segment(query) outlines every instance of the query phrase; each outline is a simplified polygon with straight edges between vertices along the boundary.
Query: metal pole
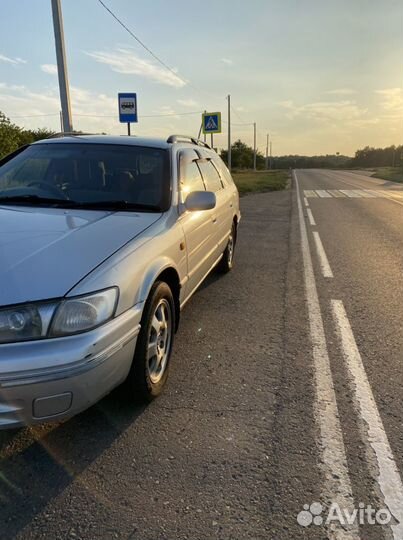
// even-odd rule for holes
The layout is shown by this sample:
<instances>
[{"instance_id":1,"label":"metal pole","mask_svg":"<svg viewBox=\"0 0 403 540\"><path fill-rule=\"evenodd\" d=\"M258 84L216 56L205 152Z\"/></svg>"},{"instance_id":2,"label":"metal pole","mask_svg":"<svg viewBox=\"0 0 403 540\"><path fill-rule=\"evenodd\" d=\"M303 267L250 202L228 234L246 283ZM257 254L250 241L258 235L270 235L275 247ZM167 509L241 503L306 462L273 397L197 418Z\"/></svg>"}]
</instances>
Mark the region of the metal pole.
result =
<instances>
[{"instance_id":1,"label":"metal pole","mask_svg":"<svg viewBox=\"0 0 403 540\"><path fill-rule=\"evenodd\" d=\"M214 148L213 143L213 133L211 133L211 148Z\"/></svg>"},{"instance_id":2,"label":"metal pole","mask_svg":"<svg viewBox=\"0 0 403 540\"><path fill-rule=\"evenodd\" d=\"M267 171L268 168L268 155L269 139L269 134L267 134L266 149L266 156L265 165Z\"/></svg>"},{"instance_id":3,"label":"metal pole","mask_svg":"<svg viewBox=\"0 0 403 540\"><path fill-rule=\"evenodd\" d=\"M272 167L272 141L270 141L270 170Z\"/></svg>"},{"instance_id":4,"label":"metal pole","mask_svg":"<svg viewBox=\"0 0 403 540\"><path fill-rule=\"evenodd\" d=\"M64 132L72 132L73 130L70 102L69 87L66 61L64 41L64 34L60 0L52 0L52 8L55 42L57 63L59 86Z\"/></svg>"},{"instance_id":5,"label":"metal pole","mask_svg":"<svg viewBox=\"0 0 403 540\"><path fill-rule=\"evenodd\" d=\"M253 163L253 167L256 172L256 122L252 125L254 125L254 150Z\"/></svg>"},{"instance_id":6,"label":"metal pole","mask_svg":"<svg viewBox=\"0 0 403 540\"><path fill-rule=\"evenodd\" d=\"M64 132L63 125L63 120L62 111L59 111L60 121L61 132Z\"/></svg>"},{"instance_id":7,"label":"metal pole","mask_svg":"<svg viewBox=\"0 0 403 540\"><path fill-rule=\"evenodd\" d=\"M206 133L204 133L204 142L206 142ZM208 111L204 110L204 114L206 114L206 112Z\"/></svg>"},{"instance_id":8,"label":"metal pole","mask_svg":"<svg viewBox=\"0 0 403 540\"><path fill-rule=\"evenodd\" d=\"M128 132L128 136L132 135L131 134L130 122L127 123Z\"/></svg>"},{"instance_id":9,"label":"metal pole","mask_svg":"<svg viewBox=\"0 0 403 540\"><path fill-rule=\"evenodd\" d=\"M231 152L231 105L231 97L232 96L228 95L228 144L228 152L227 163L229 171L231 171L231 167L232 163L231 164L232 159Z\"/></svg>"}]
</instances>

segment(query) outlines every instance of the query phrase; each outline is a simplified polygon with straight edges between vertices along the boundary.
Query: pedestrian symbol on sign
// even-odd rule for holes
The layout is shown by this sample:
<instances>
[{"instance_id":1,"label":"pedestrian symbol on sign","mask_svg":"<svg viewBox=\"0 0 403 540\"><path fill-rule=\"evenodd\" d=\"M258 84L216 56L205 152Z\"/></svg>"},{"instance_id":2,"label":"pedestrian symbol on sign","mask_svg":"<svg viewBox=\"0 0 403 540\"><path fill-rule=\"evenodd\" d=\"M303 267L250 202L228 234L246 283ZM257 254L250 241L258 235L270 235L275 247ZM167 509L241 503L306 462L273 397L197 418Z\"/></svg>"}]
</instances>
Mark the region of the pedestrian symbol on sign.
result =
<instances>
[{"instance_id":1,"label":"pedestrian symbol on sign","mask_svg":"<svg viewBox=\"0 0 403 540\"><path fill-rule=\"evenodd\" d=\"M214 119L214 117L209 117L206 126L206 130L213 131L215 131L217 128L218 127Z\"/></svg>"}]
</instances>

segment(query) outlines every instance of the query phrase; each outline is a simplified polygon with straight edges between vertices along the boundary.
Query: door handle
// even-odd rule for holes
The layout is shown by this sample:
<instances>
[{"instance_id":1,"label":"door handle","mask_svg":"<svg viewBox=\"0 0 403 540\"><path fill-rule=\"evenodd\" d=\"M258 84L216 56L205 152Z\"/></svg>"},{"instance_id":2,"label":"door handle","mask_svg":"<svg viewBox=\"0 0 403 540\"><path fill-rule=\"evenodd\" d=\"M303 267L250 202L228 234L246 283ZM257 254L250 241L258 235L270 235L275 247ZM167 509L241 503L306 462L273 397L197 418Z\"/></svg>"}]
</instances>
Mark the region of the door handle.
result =
<instances>
[{"instance_id":1,"label":"door handle","mask_svg":"<svg viewBox=\"0 0 403 540\"><path fill-rule=\"evenodd\" d=\"M213 217L212 220L213 223L216 223L217 221L217 217Z\"/></svg>"}]
</instances>

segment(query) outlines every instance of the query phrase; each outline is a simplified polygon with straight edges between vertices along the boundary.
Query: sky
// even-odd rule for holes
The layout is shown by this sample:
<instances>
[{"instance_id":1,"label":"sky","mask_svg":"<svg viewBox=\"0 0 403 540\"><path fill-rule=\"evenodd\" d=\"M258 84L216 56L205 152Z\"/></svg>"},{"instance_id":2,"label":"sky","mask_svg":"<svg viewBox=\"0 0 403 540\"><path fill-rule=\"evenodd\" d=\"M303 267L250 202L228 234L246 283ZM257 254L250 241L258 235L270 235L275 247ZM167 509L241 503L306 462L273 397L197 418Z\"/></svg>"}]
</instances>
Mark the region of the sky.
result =
<instances>
[{"instance_id":1,"label":"sky","mask_svg":"<svg viewBox=\"0 0 403 540\"><path fill-rule=\"evenodd\" d=\"M132 133L150 136L167 136L173 133L198 135L202 110L222 112L224 134L214 135L214 146L225 147L227 143L227 95L231 94L232 137L253 144L253 122L257 123L257 146L264 154L268 132L272 141L273 155L339 153L349 155L366 145L382 147L403 142L403 3L399 0L208 0L196 4L183 0L103 0L108 6L174 73L161 65L126 32L96 0L62 0L64 27L74 130L124 134L128 128L118 120L117 92L137 92L139 123L132 126ZM50 0L0 0L0 108L14 123L27 128L46 127L60 131L60 104Z\"/></svg>"}]
</instances>

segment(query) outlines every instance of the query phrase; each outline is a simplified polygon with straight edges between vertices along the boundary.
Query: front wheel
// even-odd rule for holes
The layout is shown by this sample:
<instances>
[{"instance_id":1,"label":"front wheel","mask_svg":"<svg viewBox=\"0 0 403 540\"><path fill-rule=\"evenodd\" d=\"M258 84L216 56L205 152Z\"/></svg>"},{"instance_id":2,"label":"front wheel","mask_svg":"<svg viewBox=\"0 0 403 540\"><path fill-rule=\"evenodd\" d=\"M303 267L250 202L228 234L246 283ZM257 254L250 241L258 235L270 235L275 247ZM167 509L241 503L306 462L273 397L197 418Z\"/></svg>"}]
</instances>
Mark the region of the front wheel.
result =
<instances>
[{"instance_id":1,"label":"front wheel","mask_svg":"<svg viewBox=\"0 0 403 540\"><path fill-rule=\"evenodd\" d=\"M141 329L138 338L132 367L126 382L126 387L135 398L144 402L149 402L156 398L162 391L168 377L168 371L174 336L175 322L175 306L171 288L164 282L156 282L152 288L144 308L141 324Z\"/></svg>"},{"instance_id":2,"label":"front wheel","mask_svg":"<svg viewBox=\"0 0 403 540\"><path fill-rule=\"evenodd\" d=\"M234 252L235 248L236 238L236 228L235 223L233 223L226 247L223 253L223 255L218 265L218 270L222 273L226 273L230 271L233 267Z\"/></svg>"}]
</instances>

